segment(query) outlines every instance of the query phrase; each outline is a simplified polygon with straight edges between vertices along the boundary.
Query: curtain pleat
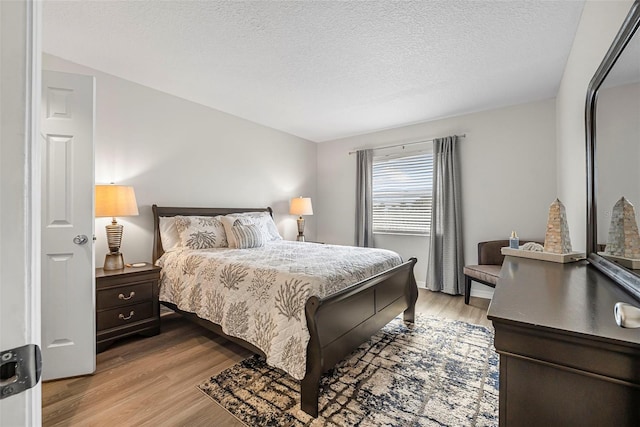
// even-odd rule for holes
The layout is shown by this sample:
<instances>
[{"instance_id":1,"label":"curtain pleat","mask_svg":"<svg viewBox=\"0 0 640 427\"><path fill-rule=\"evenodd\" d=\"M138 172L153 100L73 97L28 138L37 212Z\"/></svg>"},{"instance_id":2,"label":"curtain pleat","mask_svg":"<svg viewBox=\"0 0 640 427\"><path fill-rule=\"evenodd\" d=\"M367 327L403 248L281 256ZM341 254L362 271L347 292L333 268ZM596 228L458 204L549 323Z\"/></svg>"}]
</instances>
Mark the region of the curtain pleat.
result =
<instances>
[{"instance_id":1,"label":"curtain pleat","mask_svg":"<svg viewBox=\"0 0 640 427\"><path fill-rule=\"evenodd\" d=\"M373 247L372 216L373 212L372 191L372 177L373 149L357 150L357 170L356 193L356 227L355 242L356 246L369 247Z\"/></svg>"},{"instance_id":2,"label":"curtain pleat","mask_svg":"<svg viewBox=\"0 0 640 427\"><path fill-rule=\"evenodd\" d=\"M426 284L428 289L455 295L464 294L464 281L463 270L464 266L462 236L462 213L457 135L443 138L437 138L433 140L434 158L433 187L433 198L429 255L428 259Z\"/></svg>"}]
</instances>

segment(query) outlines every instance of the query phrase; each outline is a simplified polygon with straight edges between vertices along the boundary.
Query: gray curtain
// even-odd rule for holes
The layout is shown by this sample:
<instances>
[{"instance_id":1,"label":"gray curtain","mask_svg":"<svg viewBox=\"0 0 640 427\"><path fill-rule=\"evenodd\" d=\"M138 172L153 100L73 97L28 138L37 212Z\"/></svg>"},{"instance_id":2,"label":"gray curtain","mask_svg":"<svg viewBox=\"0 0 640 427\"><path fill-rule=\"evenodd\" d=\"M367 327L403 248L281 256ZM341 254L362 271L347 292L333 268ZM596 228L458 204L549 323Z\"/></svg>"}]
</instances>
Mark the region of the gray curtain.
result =
<instances>
[{"instance_id":1,"label":"gray curtain","mask_svg":"<svg viewBox=\"0 0 640 427\"><path fill-rule=\"evenodd\" d=\"M372 175L373 149L357 150L357 170L356 193L356 229L355 242L356 246L367 247L373 246L372 217L373 210L372 195Z\"/></svg>"},{"instance_id":2,"label":"gray curtain","mask_svg":"<svg viewBox=\"0 0 640 427\"><path fill-rule=\"evenodd\" d=\"M464 294L462 227L460 177L457 142L457 135L443 138L436 138L433 142L434 161L433 166L433 195L430 243L427 271L427 288L434 291L439 291L455 295Z\"/></svg>"}]
</instances>

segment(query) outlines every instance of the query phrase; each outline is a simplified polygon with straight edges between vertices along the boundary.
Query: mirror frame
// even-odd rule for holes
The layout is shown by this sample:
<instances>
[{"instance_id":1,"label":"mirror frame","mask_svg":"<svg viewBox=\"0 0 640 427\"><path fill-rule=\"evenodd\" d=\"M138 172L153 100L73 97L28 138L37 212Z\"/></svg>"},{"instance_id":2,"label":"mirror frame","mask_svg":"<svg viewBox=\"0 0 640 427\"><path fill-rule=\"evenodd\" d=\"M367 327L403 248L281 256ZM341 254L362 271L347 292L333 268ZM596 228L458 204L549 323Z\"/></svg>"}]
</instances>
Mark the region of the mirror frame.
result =
<instances>
[{"instance_id":1,"label":"mirror frame","mask_svg":"<svg viewBox=\"0 0 640 427\"><path fill-rule=\"evenodd\" d=\"M618 59L640 26L640 0L635 0L622 26L588 86L585 117L586 131L587 188L587 248L588 260L591 264L610 278L640 302L640 277L618 264L598 255L597 230L597 167L595 158L596 150L596 116L598 91Z\"/></svg>"}]
</instances>

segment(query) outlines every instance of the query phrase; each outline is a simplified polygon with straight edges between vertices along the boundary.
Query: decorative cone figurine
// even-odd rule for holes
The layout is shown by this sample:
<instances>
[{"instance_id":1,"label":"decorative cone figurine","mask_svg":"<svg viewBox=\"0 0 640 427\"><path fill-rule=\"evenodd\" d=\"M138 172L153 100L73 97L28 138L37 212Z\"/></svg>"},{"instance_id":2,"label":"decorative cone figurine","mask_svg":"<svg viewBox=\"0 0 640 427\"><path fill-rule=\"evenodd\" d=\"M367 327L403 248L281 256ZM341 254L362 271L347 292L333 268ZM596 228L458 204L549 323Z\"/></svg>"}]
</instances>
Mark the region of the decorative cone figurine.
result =
<instances>
[{"instance_id":1,"label":"decorative cone figurine","mask_svg":"<svg viewBox=\"0 0 640 427\"><path fill-rule=\"evenodd\" d=\"M560 200L556 199L550 206L549 211L548 222L545 237L544 251L559 254L567 254L572 252L572 248L566 216L566 211L564 206Z\"/></svg>"},{"instance_id":2,"label":"decorative cone figurine","mask_svg":"<svg viewBox=\"0 0 640 427\"><path fill-rule=\"evenodd\" d=\"M632 259L640 259L640 237L636 220L634 206L623 196L614 206L612 212L611 224L610 224L608 240L605 250L605 254Z\"/></svg>"}]
</instances>

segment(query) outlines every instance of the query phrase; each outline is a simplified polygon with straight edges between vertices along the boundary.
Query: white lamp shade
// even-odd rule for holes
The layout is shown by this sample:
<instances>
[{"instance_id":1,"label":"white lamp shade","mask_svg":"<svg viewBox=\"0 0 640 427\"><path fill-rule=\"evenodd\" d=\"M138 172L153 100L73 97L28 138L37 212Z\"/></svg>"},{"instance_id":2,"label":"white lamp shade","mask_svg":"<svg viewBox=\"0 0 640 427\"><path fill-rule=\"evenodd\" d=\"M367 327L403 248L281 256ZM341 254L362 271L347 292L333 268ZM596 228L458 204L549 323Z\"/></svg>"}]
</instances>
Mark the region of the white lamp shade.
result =
<instances>
[{"instance_id":1,"label":"white lamp shade","mask_svg":"<svg viewBox=\"0 0 640 427\"><path fill-rule=\"evenodd\" d=\"M134 190L132 186L114 185L95 185L95 217L112 217L135 216L139 214Z\"/></svg>"},{"instance_id":2,"label":"white lamp shade","mask_svg":"<svg viewBox=\"0 0 640 427\"><path fill-rule=\"evenodd\" d=\"M303 197L300 197L291 199L290 206L290 214L295 215L313 215L313 211L311 199Z\"/></svg>"}]
</instances>

